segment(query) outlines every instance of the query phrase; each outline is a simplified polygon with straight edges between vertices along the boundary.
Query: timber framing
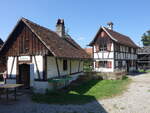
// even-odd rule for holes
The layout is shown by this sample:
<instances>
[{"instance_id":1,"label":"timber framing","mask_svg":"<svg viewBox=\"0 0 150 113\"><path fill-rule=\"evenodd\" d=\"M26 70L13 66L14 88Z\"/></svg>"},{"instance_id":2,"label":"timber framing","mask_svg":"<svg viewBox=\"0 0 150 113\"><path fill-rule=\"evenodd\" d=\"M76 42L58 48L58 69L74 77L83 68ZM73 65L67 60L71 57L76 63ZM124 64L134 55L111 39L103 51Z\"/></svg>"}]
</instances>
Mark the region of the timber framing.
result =
<instances>
[{"instance_id":1,"label":"timber framing","mask_svg":"<svg viewBox=\"0 0 150 113\"><path fill-rule=\"evenodd\" d=\"M38 79L41 79L39 70L36 58L34 55L34 59L37 71L38 77Z\"/></svg>"},{"instance_id":2,"label":"timber framing","mask_svg":"<svg viewBox=\"0 0 150 113\"><path fill-rule=\"evenodd\" d=\"M60 72L58 62L57 58L55 58L56 65L57 69L58 77L60 77Z\"/></svg>"},{"instance_id":3,"label":"timber framing","mask_svg":"<svg viewBox=\"0 0 150 113\"><path fill-rule=\"evenodd\" d=\"M109 29L105 27L101 27L98 31L96 35L89 45L93 47L93 70L102 71L103 69L106 73L108 71L112 72L115 71L115 68L118 68L122 70L126 65L128 69L126 70L129 70L129 65L131 65L133 69L134 69L136 65L137 55L137 50L139 47L127 36L121 34L111 29ZM111 69L106 67L110 67L108 66L111 65ZM105 64L102 62L105 61ZM132 62L132 64L129 63ZM101 65L103 66L100 66ZM121 66L118 66L119 65Z\"/></svg>"},{"instance_id":4,"label":"timber framing","mask_svg":"<svg viewBox=\"0 0 150 113\"><path fill-rule=\"evenodd\" d=\"M10 78L12 78L12 73L14 65L15 59L15 57L13 57L13 61L12 61L10 74Z\"/></svg>"}]
</instances>

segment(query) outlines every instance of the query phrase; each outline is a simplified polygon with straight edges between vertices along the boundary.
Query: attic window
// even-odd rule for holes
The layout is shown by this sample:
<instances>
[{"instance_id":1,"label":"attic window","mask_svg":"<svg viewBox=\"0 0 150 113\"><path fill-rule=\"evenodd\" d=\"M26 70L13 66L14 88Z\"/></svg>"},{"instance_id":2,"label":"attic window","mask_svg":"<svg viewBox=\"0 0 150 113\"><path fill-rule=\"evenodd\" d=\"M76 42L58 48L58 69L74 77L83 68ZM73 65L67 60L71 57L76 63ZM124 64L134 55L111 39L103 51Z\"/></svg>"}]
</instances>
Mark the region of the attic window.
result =
<instances>
[{"instance_id":1,"label":"attic window","mask_svg":"<svg viewBox=\"0 0 150 113\"><path fill-rule=\"evenodd\" d=\"M67 60L63 60L63 70L66 71L68 67L67 64Z\"/></svg>"},{"instance_id":2,"label":"attic window","mask_svg":"<svg viewBox=\"0 0 150 113\"><path fill-rule=\"evenodd\" d=\"M106 51L107 49L107 43L104 42L102 45L102 42L99 46L99 50L102 51Z\"/></svg>"}]
</instances>

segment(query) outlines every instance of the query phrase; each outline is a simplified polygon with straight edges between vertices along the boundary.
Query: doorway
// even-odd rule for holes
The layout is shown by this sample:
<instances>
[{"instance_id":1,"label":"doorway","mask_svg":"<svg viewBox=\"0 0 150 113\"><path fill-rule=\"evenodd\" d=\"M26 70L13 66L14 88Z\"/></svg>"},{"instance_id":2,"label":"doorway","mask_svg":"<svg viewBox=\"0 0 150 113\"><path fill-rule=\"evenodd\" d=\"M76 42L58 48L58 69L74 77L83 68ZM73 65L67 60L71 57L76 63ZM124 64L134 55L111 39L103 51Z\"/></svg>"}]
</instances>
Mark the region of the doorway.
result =
<instances>
[{"instance_id":1,"label":"doorway","mask_svg":"<svg viewBox=\"0 0 150 113\"><path fill-rule=\"evenodd\" d=\"M20 84L24 84L24 88L25 88L29 89L30 87L30 65L28 64L23 64L19 65L19 76L18 80L19 78L18 83Z\"/></svg>"}]
</instances>

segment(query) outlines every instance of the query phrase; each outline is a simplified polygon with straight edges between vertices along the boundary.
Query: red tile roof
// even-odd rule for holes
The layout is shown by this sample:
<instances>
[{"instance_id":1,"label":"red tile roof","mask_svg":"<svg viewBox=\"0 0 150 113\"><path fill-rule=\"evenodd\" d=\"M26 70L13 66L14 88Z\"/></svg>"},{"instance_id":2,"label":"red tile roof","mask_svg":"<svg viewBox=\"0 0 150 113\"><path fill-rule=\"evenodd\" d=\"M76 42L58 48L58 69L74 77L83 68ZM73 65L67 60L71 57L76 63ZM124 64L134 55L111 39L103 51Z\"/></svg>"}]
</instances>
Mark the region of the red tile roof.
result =
<instances>
[{"instance_id":1,"label":"red tile roof","mask_svg":"<svg viewBox=\"0 0 150 113\"><path fill-rule=\"evenodd\" d=\"M87 54L91 56L92 58L92 51L93 53L92 48L86 48L84 49L87 53Z\"/></svg>"}]
</instances>

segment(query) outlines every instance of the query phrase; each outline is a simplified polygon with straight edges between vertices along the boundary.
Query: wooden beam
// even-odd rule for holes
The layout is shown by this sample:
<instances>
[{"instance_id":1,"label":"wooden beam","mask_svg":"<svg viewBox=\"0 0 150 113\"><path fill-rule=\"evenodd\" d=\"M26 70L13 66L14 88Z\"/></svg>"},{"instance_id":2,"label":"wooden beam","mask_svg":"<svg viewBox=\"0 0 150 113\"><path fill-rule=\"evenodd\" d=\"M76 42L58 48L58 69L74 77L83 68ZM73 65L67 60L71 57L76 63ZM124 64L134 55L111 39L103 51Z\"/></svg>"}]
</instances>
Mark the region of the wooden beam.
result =
<instances>
[{"instance_id":1,"label":"wooden beam","mask_svg":"<svg viewBox=\"0 0 150 113\"><path fill-rule=\"evenodd\" d=\"M47 80L47 56L43 56L43 80Z\"/></svg>"},{"instance_id":2,"label":"wooden beam","mask_svg":"<svg viewBox=\"0 0 150 113\"><path fill-rule=\"evenodd\" d=\"M71 71L71 58L70 61L70 76L72 72Z\"/></svg>"},{"instance_id":3,"label":"wooden beam","mask_svg":"<svg viewBox=\"0 0 150 113\"><path fill-rule=\"evenodd\" d=\"M19 68L18 61L18 57L17 55L16 62L17 62L16 69L16 83L18 83L19 77Z\"/></svg>"},{"instance_id":4,"label":"wooden beam","mask_svg":"<svg viewBox=\"0 0 150 113\"><path fill-rule=\"evenodd\" d=\"M34 59L36 66L38 75L38 79L41 79L40 74L37 63L35 56L34 55Z\"/></svg>"},{"instance_id":5,"label":"wooden beam","mask_svg":"<svg viewBox=\"0 0 150 113\"><path fill-rule=\"evenodd\" d=\"M79 60L78 71L79 73L80 69L80 66L81 60Z\"/></svg>"},{"instance_id":6,"label":"wooden beam","mask_svg":"<svg viewBox=\"0 0 150 113\"><path fill-rule=\"evenodd\" d=\"M12 65L11 66L10 77L11 79L13 69L15 58L14 56L13 58Z\"/></svg>"},{"instance_id":7,"label":"wooden beam","mask_svg":"<svg viewBox=\"0 0 150 113\"><path fill-rule=\"evenodd\" d=\"M59 66L58 63L57 58L55 58L57 68L58 76L59 78L60 76Z\"/></svg>"}]
</instances>

